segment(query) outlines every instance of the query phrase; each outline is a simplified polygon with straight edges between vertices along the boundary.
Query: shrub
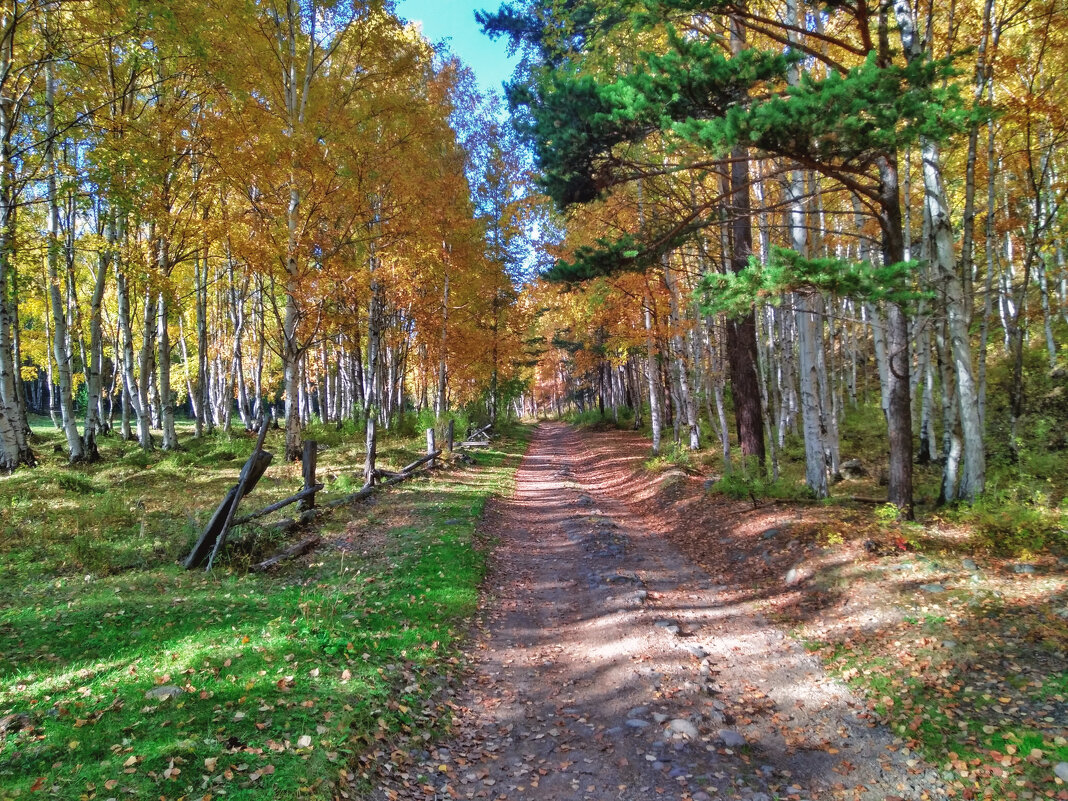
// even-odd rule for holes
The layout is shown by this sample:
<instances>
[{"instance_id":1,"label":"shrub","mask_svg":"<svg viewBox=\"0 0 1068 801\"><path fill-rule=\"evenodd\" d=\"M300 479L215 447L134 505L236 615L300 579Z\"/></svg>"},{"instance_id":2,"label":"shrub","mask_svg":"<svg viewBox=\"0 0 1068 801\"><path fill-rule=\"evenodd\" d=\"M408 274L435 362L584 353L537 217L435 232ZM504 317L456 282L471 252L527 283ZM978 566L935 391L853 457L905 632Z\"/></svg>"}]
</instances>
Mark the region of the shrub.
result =
<instances>
[{"instance_id":1,"label":"shrub","mask_svg":"<svg viewBox=\"0 0 1068 801\"><path fill-rule=\"evenodd\" d=\"M101 494L105 492L105 489L97 484L90 478L82 474L75 472L67 472L59 475L57 479L57 483L59 487L70 492L83 495L92 494Z\"/></svg>"},{"instance_id":2,"label":"shrub","mask_svg":"<svg viewBox=\"0 0 1068 801\"><path fill-rule=\"evenodd\" d=\"M1026 557L1047 549L1057 552L1068 552L1068 507L1063 502L1058 509L1049 505L1047 496L1040 492L1033 492L1029 495L1013 490L992 490L985 493L970 506L960 508L956 514L957 520L973 528L973 542L977 547L999 555Z\"/></svg>"},{"instance_id":3,"label":"shrub","mask_svg":"<svg viewBox=\"0 0 1068 801\"><path fill-rule=\"evenodd\" d=\"M811 493L805 485L795 481L783 478L775 480L743 470L737 470L725 475L713 485L712 491L737 499L773 498L785 500L797 500L811 498Z\"/></svg>"},{"instance_id":4,"label":"shrub","mask_svg":"<svg viewBox=\"0 0 1068 801\"><path fill-rule=\"evenodd\" d=\"M670 442L659 455L651 458L644 463L645 469L656 471L674 467L686 470L693 468L694 452L681 442Z\"/></svg>"}]
</instances>

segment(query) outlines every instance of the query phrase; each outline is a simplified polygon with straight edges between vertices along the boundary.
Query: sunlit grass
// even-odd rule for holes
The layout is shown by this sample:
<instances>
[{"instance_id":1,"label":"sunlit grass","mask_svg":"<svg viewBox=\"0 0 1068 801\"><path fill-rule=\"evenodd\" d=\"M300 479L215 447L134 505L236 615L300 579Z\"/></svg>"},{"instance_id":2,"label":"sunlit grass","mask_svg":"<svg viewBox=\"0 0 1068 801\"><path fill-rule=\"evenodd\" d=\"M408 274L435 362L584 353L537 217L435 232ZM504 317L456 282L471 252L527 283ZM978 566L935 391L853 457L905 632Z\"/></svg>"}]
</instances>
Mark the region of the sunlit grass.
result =
<instances>
[{"instance_id":1,"label":"sunlit grass","mask_svg":"<svg viewBox=\"0 0 1068 801\"><path fill-rule=\"evenodd\" d=\"M106 440L104 464L72 469L53 462L0 479L1 550L6 580L0 588L0 715L25 716L0 741L0 797L31 796L34 788L55 798L330 797L356 754L401 730L433 736L442 723L435 697L457 668L458 643L477 602L485 557L475 546L475 525L488 495L507 491L525 440L521 437L477 457L479 464L460 479L447 471L392 488L370 505L337 512L326 523L327 542L309 561L268 576L243 572L260 533L238 531L213 574L182 571L177 563L250 452L252 439L240 433L192 442L179 455L141 454L133 444ZM300 466L276 464L247 504L250 509L290 493L300 485ZM336 456L350 449L338 446L320 453L320 475L357 475L360 468ZM412 440L388 443L389 462L397 467L417 456L422 443ZM145 696L161 685L182 690L167 700ZM334 478L328 489L344 495L354 485ZM267 448L280 451L279 435L272 431ZM52 452L46 441L36 446L42 455ZM213 462L222 450L237 457ZM354 527L339 531L350 516Z\"/></svg>"}]
</instances>

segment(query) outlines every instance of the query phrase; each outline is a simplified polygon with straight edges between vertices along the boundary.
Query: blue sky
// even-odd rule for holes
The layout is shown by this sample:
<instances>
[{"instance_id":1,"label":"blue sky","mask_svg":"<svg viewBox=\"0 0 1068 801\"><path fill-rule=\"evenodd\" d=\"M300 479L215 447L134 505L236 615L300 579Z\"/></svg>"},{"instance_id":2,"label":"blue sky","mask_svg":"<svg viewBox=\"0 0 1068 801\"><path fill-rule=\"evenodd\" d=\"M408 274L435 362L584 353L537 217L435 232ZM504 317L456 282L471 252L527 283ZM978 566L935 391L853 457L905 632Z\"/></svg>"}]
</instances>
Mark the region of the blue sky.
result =
<instances>
[{"instance_id":1,"label":"blue sky","mask_svg":"<svg viewBox=\"0 0 1068 801\"><path fill-rule=\"evenodd\" d=\"M397 0L397 14L411 22L420 22L425 36L433 42L447 40L448 48L474 71L481 86L501 93L501 83L511 78L516 59L506 56L507 43L503 40L492 41L481 33L481 29L474 19L475 10L497 10L501 0Z\"/></svg>"}]
</instances>

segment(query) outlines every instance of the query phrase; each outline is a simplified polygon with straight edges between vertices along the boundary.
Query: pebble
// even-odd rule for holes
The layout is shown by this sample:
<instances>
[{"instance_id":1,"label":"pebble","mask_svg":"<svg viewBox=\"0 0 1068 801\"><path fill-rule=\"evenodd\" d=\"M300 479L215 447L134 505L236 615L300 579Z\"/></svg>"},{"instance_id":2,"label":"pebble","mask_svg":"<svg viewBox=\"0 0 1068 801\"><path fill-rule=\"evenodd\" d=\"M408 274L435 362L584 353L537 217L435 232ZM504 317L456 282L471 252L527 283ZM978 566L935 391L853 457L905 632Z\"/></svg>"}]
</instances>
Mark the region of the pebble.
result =
<instances>
[{"instance_id":1,"label":"pebble","mask_svg":"<svg viewBox=\"0 0 1068 801\"><path fill-rule=\"evenodd\" d=\"M669 718L669 716L663 713L653 713L652 717L657 724L662 724L666 722Z\"/></svg>"},{"instance_id":2,"label":"pebble","mask_svg":"<svg viewBox=\"0 0 1068 801\"><path fill-rule=\"evenodd\" d=\"M672 734L672 736L685 737L692 740L698 739L699 735L698 729L691 721L682 718L678 718L670 721L666 728L668 732Z\"/></svg>"},{"instance_id":3,"label":"pebble","mask_svg":"<svg viewBox=\"0 0 1068 801\"><path fill-rule=\"evenodd\" d=\"M770 528L761 533L761 538L765 540L773 539L775 537L780 533L780 530L776 528Z\"/></svg>"},{"instance_id":4,"label":"pebble","mask_svg":"<svg viewBox=\"0 0 1068 801\"><path fill-rule=\"evenodd\" d=\"M970 558L964 558L961 563L964 568L969 571L975 572L979 570L979 569L975 561Z\"/></svg>"},{"instance_id":5,"label":"pebble","mask_svg":"<svg viewBox=\"0 0 1068 801\"><path fill-rule=\"evenodd\" d=\"M694 656L699 659L704 659L709 653L701 646L696 644L688 644L684 646L684 650L685 650ZM702 668L702 675L708 675L707 669Z\"/></svg>"},{"instance_id":6,"label":"pebble","mask_svg":"<svg viewBox=\"0 0 1068 801\"><path fill-rule=\"evenodd\" d=\"M176 697L184 692L181 688L173 685L162 685L148 690L145 694L145 699L155 699L164 700Z\"/></svg>"},{"instance_id":7,"label":"pebble","mask_svg":"<svg viewBox=\"0 0 1068 801\"><path fill-rule=\"evenodd\" d=\"M919 589L928 593L940 593L945 591L944 585L937 583L922 584Z\"/></svg>"},{"instance_id":8,"label":"pebble","mask_svg":"<svg viewBox=\"0 0 1068 801\"><path fill-rule=\"evenodd\" d=\"M648 713L648 706L643 705L631 709L628 713L627 718L640 718Z\"/></svg>"},{"instance_id":9,"label":"pebble","mask_svg":"<svg viewBox=\"0 0 1068 801\"><path fill-rule=\"evenodd\" d=\"M742 735L735 731L730 729L719 729L716 734L726 747L731 748L740 748L746 744L746 739Z\"/></svg>"},{"instance_id":10,"label":"pebble","mask_svg":"<svg viewBox=\"0 0 1068 801\"><path fill-rule=\"evenodd\" d=\"M453 518L451 519L447 519L443 521L443 525L448 525L448 526L461 524L462 521L459 519Z\"/></svg>"},{"instance_id":11,"label":"pebble","mask_svg":"<svg viewBox=\"0 0 1068 801\"><path fill-rule=\"evenodd\" d=\"M802 573L796 568L791 568L786 574L784 578L784 583L788 586L793 586L799 583L802 579Z\"/></svg>"},{"instance_id":12,"label":"pebble","mask_svg":"<svg viewBox=\"0 0 1068 801\"><path fill-rule=\"evenodd\" d=\"M1015 564L1012 571L1017 574L1034 574L1036 571L1036 567L1032 564Z\"/></svg>"},{"instance_id":13,"label":"pebble","mask_svg":"<svg viewBox=\"0 0 1068 801\"><path fill-rule=\"evenodd\" d=\"M648 721L636 718L630 718L625 721L626 726L633 729L641 729L651 725Z\"/></svg>"},{"instance_id":14,"label":"pebble","mask_svg":"<svg viewBox=\"0 0 1068 801\"><path fill-rule=\"evenodd\" d=\"M672 620L668 619L660 619L654 622L654 626L662 628L667 628L671 626L678 626L677 621Z\"/></svg>"},{"instance_id":15,"label":"pebble","mask_svg":"<svg viewBox=\"0 0 1068 801\"><path fill-rule=\"evenodd\" d=\"M685 778L688 774L686 769L680 767L676 767L671 769L669 773L669 778Z\"/></svg>"},{"instance_id":16,"label":"pebble","mask_svg":"<svg viewBox=\"0 0 1068 801\"><path fill-rule=\"evenodd\" d=\"M1059 762L1054 768L1055 775L1063 781L1068 783L1068 762Z\"/></svg>"},{"instance_id":17,"label":"pebble","mask_svg":"<svg viewBox=\"0 0 1068 801\"><path fill-rule=\"evenodd\" d=\"M711 797L703 791L697 791L691 795L693 801L712 801Z\"/></svg>"}]
</instances>

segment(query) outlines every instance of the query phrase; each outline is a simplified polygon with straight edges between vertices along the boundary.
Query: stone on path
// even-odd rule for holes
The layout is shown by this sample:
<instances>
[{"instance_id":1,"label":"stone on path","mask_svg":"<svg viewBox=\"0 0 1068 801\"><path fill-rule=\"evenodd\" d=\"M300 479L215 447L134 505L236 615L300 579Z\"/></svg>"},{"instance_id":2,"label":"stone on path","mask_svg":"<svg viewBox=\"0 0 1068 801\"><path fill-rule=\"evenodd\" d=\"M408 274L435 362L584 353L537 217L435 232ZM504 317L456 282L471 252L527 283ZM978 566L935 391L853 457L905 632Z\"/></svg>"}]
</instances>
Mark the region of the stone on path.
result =
<instances>
[{"instance_id":1,"label":"stone on path","mask_svg":"<svg viewBox=\"0 0 1068 801\"><path fill-rule=\"evenodd\" d=\"M931 583L927 584L921 585L919 589L928 593L940 593L945 591L944 585L937 583Z\"/></svg>"},{"instance_id":2,"label":"stone on path","mask_svg":"<svg viewBox=\"0 0 1068 801\"><path fill-rule=\"evenodd\" d=\"M673 736L681 737L685 737L692 740L698 739L699 733L698 729L691 721L681 718L670 720L666 728L667 732Z\"/></svg>"},{"instance_id":3,"label":"stone on path","mask_svg":"<svg viewBox=\"0 0 1068 801\"><path fill-rule=\"evenodd\" d=\"M640 729L645 728L651 725L648 721L637 718L628 718L625 723L626 726L633 729Z\"/></svg>"},{"instance_id":4,"label":"stone on path","mask_svg":"<svg viewBox=\"0 0 1068 801\"><path fill-rule=\"evenodd\" d=\"M1066 783L1068 783L1068 762L1059 762L1054 768L1054 772L1056 776Z\"/></svg>"},{"instance_id":5,"label":"stone on path","mask_svg":"<svg viewBox=\"0 0 1068 801\"><path fill-rule=\"evenodd\" d=\"M739 748L745 745L747 741L744 736L733 730L729 729L721 729L717 731L717 736L727 748Z\"/></svg>"}]
</instances>

